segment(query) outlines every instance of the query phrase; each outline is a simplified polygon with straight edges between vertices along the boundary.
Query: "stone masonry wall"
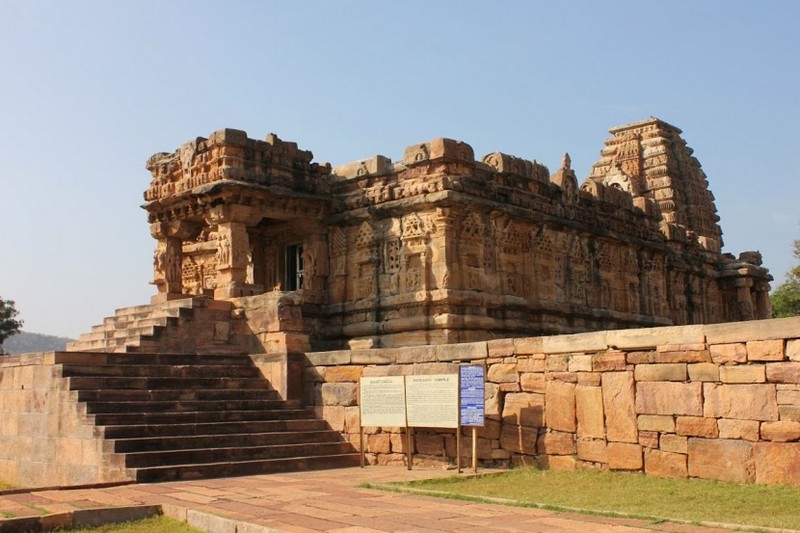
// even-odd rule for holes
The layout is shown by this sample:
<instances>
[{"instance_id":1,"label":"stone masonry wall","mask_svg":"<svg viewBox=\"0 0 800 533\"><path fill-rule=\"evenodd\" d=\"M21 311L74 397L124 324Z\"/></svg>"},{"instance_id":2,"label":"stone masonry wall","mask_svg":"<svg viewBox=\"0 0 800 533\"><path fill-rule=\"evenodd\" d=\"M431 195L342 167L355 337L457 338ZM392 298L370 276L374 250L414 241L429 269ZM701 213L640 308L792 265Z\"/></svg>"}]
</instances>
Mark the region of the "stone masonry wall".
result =
<instances>
[{"instance_id":1,"label":"stone masonry wall","mask_svg":"<svg viewBox=\"0 0 800 533\"><path fill-rule=\"evenodd\" d=\"M85 404L78 404L77 392L69 390L61 373L61 365L55 363L55 353L35 353L0 357L0 480L13 484L24 484L29 487L76 485L127 480L124 465L111 454L104 453L102 431L89 421L85 411Z\"/></svg>"},{"instance_id":2,"label":"stone masonry wall","mask_svg":"<svg viewBox=\"0 0 800 533\"><path fill-rule=\"evenodd\" d=\"M358 379L363 376L455 373L459 363L486 365L486 426L479 430L478 452L481 463L534 464L561 469L595 468L634 471L661 477L691 477L741 482L800 484L800 317L749 322L611 331L548 337L507 339L462 344L308 353L304 379L306 398L329 423L359 447ZM401 428L365 428L367 457L371 464L404 462L405 438ZM455 430L416 430L414 442L414 456L453 462L455 455ZM469 453L465 442L464 457Z\"/></svg>"}]
</instances>

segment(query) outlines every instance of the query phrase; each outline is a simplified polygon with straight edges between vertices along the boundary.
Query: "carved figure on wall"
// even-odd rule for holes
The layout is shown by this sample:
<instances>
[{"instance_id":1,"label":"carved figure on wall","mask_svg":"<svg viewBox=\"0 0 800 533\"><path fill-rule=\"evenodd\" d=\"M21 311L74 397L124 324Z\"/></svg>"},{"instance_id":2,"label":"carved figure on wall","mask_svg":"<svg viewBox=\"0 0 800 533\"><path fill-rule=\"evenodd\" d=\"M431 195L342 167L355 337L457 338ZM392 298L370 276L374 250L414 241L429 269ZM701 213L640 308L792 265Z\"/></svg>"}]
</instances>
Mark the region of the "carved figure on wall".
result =
<instances>
[{"instance_id":1,"label":"carved figure on wall","mask_svg":"<svg viewBox=\"0 0 800 533\"><path fill-rule=\"evenodd\" d=\"M230 266L231 260L231 244L229 236L226 234L221 234L219 241L218 256L217 260L218 268L226 268Z\"/></svg>"}]
</instances>

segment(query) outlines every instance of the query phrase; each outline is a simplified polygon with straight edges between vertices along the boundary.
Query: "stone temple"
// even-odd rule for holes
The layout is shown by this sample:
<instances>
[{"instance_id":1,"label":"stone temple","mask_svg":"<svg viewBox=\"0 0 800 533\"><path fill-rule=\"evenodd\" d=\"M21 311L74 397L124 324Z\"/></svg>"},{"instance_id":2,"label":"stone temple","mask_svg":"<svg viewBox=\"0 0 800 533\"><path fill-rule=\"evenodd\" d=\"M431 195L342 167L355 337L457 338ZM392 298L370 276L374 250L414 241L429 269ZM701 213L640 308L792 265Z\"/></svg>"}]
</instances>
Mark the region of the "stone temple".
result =
<instances>
[{"instance_id":1,"label":"stone temple","mask_svg":"<svg viewBox=\"0 0 800 533\"><path fill-rule=\"evenodd\" d=\"M155 154L146 164L153 177L144 199L151 233L157 242L154 257L155 303L197 294L232 302L242 315L271 307L291 326L261 336L262 345L288 342L303 350L407 346L638 327L708 323L769 318L769 276L757 252L744 252L737 257L721 253L722 235L713 196L701 166L677 128L655 117L614 128L588 178L580 184L566 155L555 173L538 162L494 151L477 161L468 143L442 138L410 146L397 163L381 155L338 167L313 162L312 153L270 134L265 141L250 139L244 131L226 129L181 145L175 152Z\"/></svg>"}]
</instances>

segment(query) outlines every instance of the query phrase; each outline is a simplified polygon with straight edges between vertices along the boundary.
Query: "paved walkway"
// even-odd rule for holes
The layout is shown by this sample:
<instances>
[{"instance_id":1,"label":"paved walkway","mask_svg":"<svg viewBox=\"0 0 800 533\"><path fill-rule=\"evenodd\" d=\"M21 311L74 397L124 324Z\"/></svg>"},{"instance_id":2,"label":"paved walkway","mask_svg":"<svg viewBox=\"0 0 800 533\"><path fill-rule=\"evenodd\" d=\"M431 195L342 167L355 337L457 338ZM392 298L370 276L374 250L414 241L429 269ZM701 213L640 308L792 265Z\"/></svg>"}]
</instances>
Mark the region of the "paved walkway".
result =
<instances>
[{"instance_id":1,"label":"paved walkway","mask_svg":"<svg viewBox=\"0 0 800 533\"><path fill-rule=\"evenodd\" d=\"M357 468L152 484L130 485L99 489L77 489L40 491L0 495L0 516L32 516L98 507L156 504L163 505L166 514L180 518L202 516L206 531L222 532L238 533L311 533L456 532L461 533L520 532L565 533L574 532L643 533L657 531L688 533L717 533L731 530L670 523L652 524L644 520L609 518L429 497L359 488L358 484L421 479L454 475L453 471L418 469L410 472L403 467L372 466L364 469Z\"/></svg>"}]
</instances>

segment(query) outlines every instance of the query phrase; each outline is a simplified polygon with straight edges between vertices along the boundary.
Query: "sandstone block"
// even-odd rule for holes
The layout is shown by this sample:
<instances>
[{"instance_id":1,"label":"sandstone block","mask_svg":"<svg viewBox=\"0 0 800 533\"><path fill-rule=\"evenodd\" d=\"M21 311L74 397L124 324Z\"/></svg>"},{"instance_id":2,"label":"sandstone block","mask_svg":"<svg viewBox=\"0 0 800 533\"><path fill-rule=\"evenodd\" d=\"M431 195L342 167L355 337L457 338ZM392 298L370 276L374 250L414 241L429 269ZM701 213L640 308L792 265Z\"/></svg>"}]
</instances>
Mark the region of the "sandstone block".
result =
<instances>
[{"instance_id":1,"label":"sandstone block","mask_svg":"<svg viewBox=\"0 0 800 533\"><path fill-rule=\"evenodd\" d=\"M543 353L543 337L531 337L527 338L517 338L513 340L514 344L514 353L518 355L527 354L539 354Z\"/></svg>"},{"instance_id":2,"label":"sandstone block","mask_svg":"<svg viewBox=\"0 0 800 533\"><path fill-rule=\"evenodd\" d=\"M681 436L691 436L713 438L718 437L718 433L717 420L713 418L686 416L679 416L676 420L676 433Z\"/></svg>"},{"instance_id":3,"label":"sandstone block","mask_svg":"<svg viewBox=\"0 0 800 533\"><path fill-rule=\"evenodd\" d=\"M800 443L775 443L759 442L754 445L755 479L756 483L800 485Z\"/></svg>"},{"instance_id":4,"label":"sandstone block","mask_svg":"<svg viewBox=\"0 0 800 533\"><path fill-rule=\"evenodd\" d=\"M644 449L645 473L650 476L669 478L686 478L688 475L687 462L687 455L677 453L667 452L655 449Z\"/></svg>"},{"instance_id":5,"label":"sandstone block","mask_svg":"<svg viewBox=\"0 0 800 533\"><path fill-rule=\"evenodd\" d=\"M764 422L761 425L761 439L776 442L788 442L800 440L800 421L780 420L782 421Z\"/></svg>"},{"instance_id":6,"label":"sandstone block","mask_svg":"<svg viewBox=\"0 0 800 533\"><path fill-rule=\"evenodd\" d=\"M619 351L609 351L594 356L592 360L592 370L595 372L618 371L626 370L626 353Z\"/></svg>"},{"instance_id":7,"label":"sandstone block","mask_svg":"<svg viewBox=\"0 0 800 533\"><path fill-rule=\"evenodd\" d=\"M659 449L666 452L686 454L688 451L688 437L669 434L665 434L660 437Z\"/></svg>"},{"instance_id":8,"label":"sandstone block","mask_svg":"<svg viewBox=\"0 0 800 533\"><path fill-rule=\"evenodd\" d=\"M637 444L613 442L609 442L607 446L607 455L609 468L613 470L641 470L643 467L643 455L642 446Z\"/></svg>"},{"instance_id":9,"label":"sandstone block","mask_svg":"<svg viewBox=\"0 0 800 533\"><path fill-rule=\"evenodd\" d=\"M457 363L439 362L429 363L416 363L412 365L413 369L412 371L414 375L450 374L458 374L459 370L459 366Z\"/></svg>"},{"instance_id":10,"label":"sandstone block","mask_svg":"<svg viewBox=\"0 0 800 533\"><path fill-rule=\"evenodd\" d=\"M470 343L448 344L440 344L436 346L437 359L441 361L469 360L480 359L484 359L488 357L488 350L486 342L474 342Z\"/></svg>"},{"instance_id":11,"label":"sandstone block","mask_svg":"<svg viewBox=\"0 0 800 533\"><path fill-rule=\"evenodd\" d=\"M546 386L545 405L545 417L546 425L549 429L568 432L576 432L575 398L575 384L567 383L556 381L548 381Z\"/></svg>"},{"instance_id":12,"label":"sandstone block","mask_svg":"<svg viewBox=\"0 0 800 533\"><path fill-rule=\"evenodd\" d=\"M544 358L525 357L523 358L517 358L517 369L519 372L538 373L543 373L545 370L545 362Z\"/></svg>"},{"instance_id":13,"label":"sandstone block","mask_svg":"<svg viewBox=\"0 0 800 533\"><path fill-rule=\"evenodd\" d=\"M432 362L436 361L436 346L430 345L425 345L421 346L413 346L380 350L388 359L393 360L397 364L402 364L428 362Z\"/></svg>"},{"instance_id":14,"label":"sandstone block","mask_svg":"<svg viewBox=\"0 0 800 533\"><path fill-rule=\"evenodd\" d=\"M414 365L389 364L391 365L369 366L364 368L362 372L362 377L379 377L392 376L411 375L414 369Z\"/></svg>"},{"instance_id":15,"label":"sandstone block","mask_svg":"<svg viewBox=\"0 0 800 533\"><path fill-rule=\"evenodd\" d=\"M728 439L736 439L752 441L759 441L759 430L760 422L753 420L742 420L721 418L717 422L719 433L719 438Z\"/></svg>"},{"instance_id":16,"label":"sandstone block","mask_svg":"<svg viewBox=\"0 0 800 533\"><path fill-rule=\"evenodd\" d=\"M800 339L796 339L792 340L786 340L785 353L786 357L791 361L800 362Z\"/></svg>"},{"instance_id":17,"label":"sandstone block","mask_svg":"<svg viewBox=\"0 0 800 533\"><path fill-rule=\"evenodd\" d=\"M634 378L632 372L609 372L603 374L602 382L603 405L606 418L606 436L609 441L634 443L638 442L638 429L636 425L636 415L634 391Z\"/></svg>"},{"instance_id":18,"label":"sandstone block","mask_svg":"<svg viewBox=\"0 0 800 533\"><path fill-rule=\"evenodd\" d=\"M575 390L577 427L577 435L582 438L592 438L603 439L605 436L604 421L603 400L602 391L601 387L578 385Z\"/></svg>"},{"instance_id":19,"label":"sandstone block","mask_svg":"<svg viewBox=\"0 0 800 533\"><path fill-rule=\"evenodd\" d=\"M750 420L772 421L779 419L775 385L719 385L711 383L703 383L705 401L702 415L711 418L726 418Z\"/></svg>"},{"instance_id":20,"label":"sandstone block","mask_svg":"<svg viewBox=\"0 0 800 533\"><path fill-rule=\"evenodd\" d=\"M579 374L574 372L547 372L546 375L546 380L558 381L570 383L577 383Z\"/></svg>"},{"instance_id":21,"label":"sandstone block","mask_svg":"<svg viewBox=\"0 0 800 533\"><path fill-rule=\"evenodd\" d=\"M605 350L608 346L606 339L606 335L613 332L599 331L594 332L566 335L550 336L542 338L542 352L549 354L583 352L595 352Z\"/></svg>"},{"instance_id":22,"label":"sandstone block","mask_svg":"<svg viewBox=\"0 0 800 533\"><path fill-rule=\"evenodd\" d=\"M769 383L777 383L800 384L800 362L787 362L783 363L766 363L766 378Z\"/></svg>"},{"instance_id":23,"label":"sandstone block","mask_svg":"<svg viewBox=\"0 0 800 533\"><path fill-rule=\"evenodd\" d=\"M502 418L505 425L508 423L521 426L538 428L544 426L545 416L545 395L532 393L510 393L505 395Z\"/></svg>"},{"instance_id":24,"label":"sandstone block","mask_svg":"<svg viewBox=\"0 0 800 533\"><path fill-rule=\"evenodd\" d=\"M777 385L777 403L780 405L796 405L800 406L800 390L781 389L787 385Z\"/></svg>"},{"instance_id":25,"label":"sandstone block","mask_svg":"<svg viewBox=\"0 0 800 533\"><path fill-rule=\"evenodd\" d=\"M748 356L748 360L753 361L782 361L784 358L784 339L771 339L769 340L758 340L748 341L746 344Z\"/></svg>"},{"instance_id":26,"label":"sandstone block","mask_svg":"<svg viewBox=\"0 0 800 533\"><path fill-rule=\"evenodd\" d=\"M736 365L734 366L723 366L719 367L720 380L724 383L764 383L766 379L765 365Z\"/></svg>"},{"instance_id":27,"label":"sandstone block","mask_svg":"<svg viewBox=\"0 0 800 533\"><path fill-rule=\"evenodd\" d=\"M343 432L345 423L345 408L341 406L325 406L316 408L317 415L325 420L331 427L335 431Z\"/></svg>"},{"instance_id":28,"label":"sandstone block","mask_svg":"<svg viewBox=\"0 0 800 533\"><path fill-rule=\"evenodd\" d=\"M518 376L516 364L500 363L502 364L494 364L488 367L487 380L496 383L516 383L518 380Z\"/></svg>"},{"instance_id":29,"label":"sandstone block","mask_svg":"<svg viewBox=\"0 0 800 533\"><path fill-rule=\"evenodd\" d=\"M688 370L689 380L693 382L716 382L720 380L720 374L719 365L712 363L694 363L688 365Z\"/></svg>"},{"instance_id":30,"label":"sandstone block","mask_svg":"<svg viewBox=\"0 0 800 533\"><path fill-rule=\"evenodd\" d=\"M539 454L550 455L568 455L576 453L576 448L575 437L573 433L569 433L554 431L548 431L539 437L537 447Z\"/></svg>"},{"instance_id":31,"label":"sandstone block","mask_svg":"<svg viewBox=\"0 0 800 533\"><path fill-rule=\"evenodd\" d=\"M659 433L654 431L640 431L638 440L639 444L645 447L650 448L659 448Z\"/></svg>"},{"instance_id":32,"label":"sandstone block","mask_svg":"<svg viewBox=\"0 0 800 533\"><path fill-rule=\"evenodd\" d=\"M705 342L704 326L676 326L653 328L632 329L609 331L607 338L608 345L624 350L650 348L654 348L660 345L675 344L699 344Z\"/></svg>"},{"instance_id":33,"label":"sandstone block","mask_svg":"<svg viewBox=\"0 0 800 533\"><path fill-rule=\"evenodd\" d=\"M607 446L605 441L601 440L589 440L579 439L577 442L577 459L585 461L599 463L607 463L608 459Z\"/></svg>"},{"instance_id":34,"label":"sandstone block","mask_svg":"<svg viewBox=\"0 0 800 533\"><path fill-rule=\"evenodd\" d=\"M744 363L747 359L747 351L745 343L730 343L728 344L714 344L709 346L709 351L713 362L721 365L733 363Z\"/></svg>"},{"instance_id":35,"label":"sandstone block","mask_svg":"<svg viewBox=\"0 0 800 533\"><path fill-rule=\"evenodd\" d=\"M350 364L351 352L348 350L343 350L339 351L319 352L306 353L306 358L308 359L308 363L313 366L324 366L343 365Z\"/></svg>"},{"instance_id":36,"label":"sandstone block","mask_svg":"<svg viewBox=\"0 0 800 533\"><path fill-rule=\"evenodd\" d=\"M568 367L568 372L592 372L592 356L584 354L574 354L569 358Z\"/></svg>"},{"instance_id":37,"label":"sandstone block","mask_svg":"<svg viewBox=\"0 0 800 533\"><path fill-rule=\"evenodd\" d=\"M688 376L687 369L687 365L683 363L672 363L670 364L640 364L635 366L634 377L637 382L646 381L686 381Z\"/></svg>"},{"instance_id":38,"label":"sandstone block","mask_svg":"<svg viewBox=\"0 0 800 533\"><path fill-rule=\"evenodd\" d=\"M602 373L598 372L584 372L576 374L578 377L577 384L581 385L590 386L594 386L598 387L601 386Z\"/></svg>"},{"instance_id":39,"label":"sandstone block","mask_svg":"<svg viewBox=\"0 0 800 533\"><path fill-rule=\"evenodd\" d=\"M367 450L371 453L378 453L382 454L391 452L391 435L387 433L378 433L378 434L367 435Z\"/></svg>"},{"instance_id":40,"label":"sandstone block","mask_svg":"<svg viewBox=\"0 0 800 533\"><path fill-rule=\"evenodd\" d=\"M703 383L652 382L643 382L636 385L636 413L643 414L684 415L699 416L703 415L702 391Z\"/></svg>"},{"instance_id":41,"label":"sandstone block","mask_svg":"<svg viewBox=\"0 0 800 533\"><path fill-rule=\"evenodd\" d=\"M794 405L782 405L778 407L780 420L785 420L800 421L800 406Z\"/></svg>"},{"instance_id":42,"label":"sandstone block","mask_svg":"<svg viewBox=\"0 0 800 533\"><path fill-rule=\"evenodd\" d=\"M699 343L685 344L666 344L657 346L656 349L657 352L670 352L693 351L701 351L706 349L707 347L703 341Z\"/></svg>"},{"instance_id":43,"label":"sandstone block","mask_svg":"<svg viewBox=\"0 0 800 533\"><path fill-rule=\"evenodd\" d=\"M538 463L540 467L556 471L576 471L576 458L571 455L556 455L552 456L544 455L540 455L538 459Z\"/></svg>"},{"instance_id":44,"label":"sandstone block","mask_svg":"<svg viewBox=\"0 0 800 533\"><path fill-rule=\"evenodd\" d=\"M755 466L753 458L753 444L749 442L725 439L714 439L690 438L688 444L688 472L691 477L696 477L741 483L752 482L755 478Z\"/></svg>"},{"instance_id":45,"label":"sandstone block","mask_svg":"<svg viewBox=\"0 0 800 533\"><path fill-rule=\"evenodd\" d=\"M792 317L779 319L757 320L716 324L705 326L706 339L709 344L716 344L740 342L747 342L757 340L795 338L800 328L800 317Z\"/></svg>"},{"instance_id":46,"label":"sandstone block","mask_svg":"<svg viewBox=\"0 0 800 533\"><path fill-rule=\"evenodd\" d=\"M334 367L330 367L325 370L324 379L327 382L331 382L335 383L342 382L358 382L361 376L363 370L363 366L338 366Z\"/></svg>"},{"instance_id":47,"label":"sandstone block","mask_svg":"<svg viewBox=\"0 0 800 533\"><path fill-rule=\"evenodd\" d=\"M538 433L536 428L521 426L509 423L504 423L502 427L500 441L502 449L529 455L535 455Z\"/></svg>"},{"instance_id":48,"label":"sandstone block","mask_svg":"<svg viewBox=\"0 0 800 533\"><path fill-rule=\"evenodd\" d=\"M506 339L499 339L487 341L486 344L488 357L503 357L512 356L515 354L514 339L508 338Z\"/></svg>"},{"instance_id":49,"label":"sandstone block","mask_svg":"<svg viewBox=\"0 0 800 533\"><path fill-rule=\"evenodd\" d=\"M520 386L522 391L531 392L544 393L546 388L545 377L543 373L522 373L520 376Z\"/></svg>"},{"instance_id":50,"label":"sandstone block","mask_svg":"<svg viewBox=\"0 0 800 533\"><path fill-rule=\"evenodd\" d=\"M351 406L357 404L357 383L323 383L321 387L322 401L322 405L327 406Z\"/></svg>"},{"instance_id":51,"label":"sandstone block","mask_svg":"<svg viewBox=\"0 0 800 533\"><path fill-rule=\"evenodd\" d=\"M502 395L497 384L487 382L485 385L485 413L487 417L496 416L501 416L501 405Z\"/></svg>"},{"instance_id":52,"label":"sandstone block","mask_svg":"<svg viewBox=\"0 0 800 533\"><path fill-rule=\"evenodd\" d=\"M569 354L547 354L545 361L545 370L549 372L568 372Z\"/></svg>"},{"instance_id":53,"label":"sandstone block","mask_svg":"<svg viewBox=\"0 0 800 533\"><path fill-rule=\"evenodd\" d=\"M446 455L445 450L444 440L443 436L438 434L425 432L415 432L414 437L416 452L423 455L440 456Z\"/></svg>"},{"instance_id":54,"label":"sandstone block","mask_svg":"<svg viewBox=\"0 0 800 533\"><path fill-rule=\"evenodd\" d=\"M639 415L637 419L637 424L640 431L655 431L663 433L675 433L675 421L673 416L667 415Z\"/></svg>"}]
</instances>

